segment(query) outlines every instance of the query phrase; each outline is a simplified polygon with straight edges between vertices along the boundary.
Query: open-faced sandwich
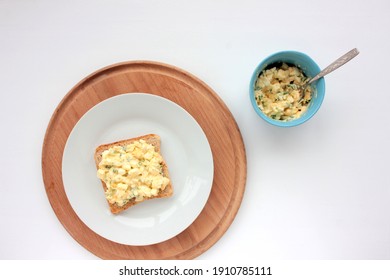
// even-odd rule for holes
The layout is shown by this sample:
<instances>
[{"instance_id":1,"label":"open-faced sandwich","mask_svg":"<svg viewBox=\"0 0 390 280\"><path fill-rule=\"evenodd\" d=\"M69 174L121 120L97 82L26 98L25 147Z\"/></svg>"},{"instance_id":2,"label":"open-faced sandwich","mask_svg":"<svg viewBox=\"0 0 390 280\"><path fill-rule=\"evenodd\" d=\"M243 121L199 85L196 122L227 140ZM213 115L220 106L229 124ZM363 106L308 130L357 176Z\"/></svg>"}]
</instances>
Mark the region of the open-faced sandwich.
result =
<instances>
[{"instance_id":1,"label":"open-faced sandwich","mask_svg":"<svg viewBox=\"0 0 390 280\"><path fill-rule=\"evenodd\" d=\"M94 157L97 169L97 176L102 182L105 193L111 212L115 214L119 213L141 202L152 199L157 198L169 197L173 195L173 190L167 166L160 152L160 137L155 134L149 134L143 136L119 141L112 143L101 145L96 148Z\"/></svg>"}]
</instances>

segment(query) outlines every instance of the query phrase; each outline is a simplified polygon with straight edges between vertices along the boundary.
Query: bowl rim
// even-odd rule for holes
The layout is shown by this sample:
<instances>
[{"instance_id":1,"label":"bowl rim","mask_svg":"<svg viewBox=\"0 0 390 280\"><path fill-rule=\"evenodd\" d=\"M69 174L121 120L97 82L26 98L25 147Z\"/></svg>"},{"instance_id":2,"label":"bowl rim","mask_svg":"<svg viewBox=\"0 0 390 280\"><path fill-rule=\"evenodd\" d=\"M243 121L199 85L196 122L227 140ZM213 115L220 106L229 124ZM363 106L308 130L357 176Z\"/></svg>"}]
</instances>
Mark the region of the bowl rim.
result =
<instances>
[{"instance_id":1,"label":"bowl rim","mask_svg":"<svg viewBox=\"0 0 390 280\"><path fill-rule=\"evenodd\" d=\"M278 61L272 61L271 63L267 62L275 57L283 55L288 55L300 57L309 62L309 64L318 72L322 71L318 65L311 57L304 53L299 51L291 50L284 50L269 55L260 61L253 72L250 81L250 86L249 90L250 98L252 106L257 114L259 116L268 123L276 126L283 127L291 127L299 125L305 123L315 115L321 106L325 96L325 81L324 76L316 81L315 84L322 83L322 87L323 89L319 95L317 91L317 106L307 114L299 118L289 121L283 121L275 120L271 118L264 114L262 110L258 107L257 103L254 97L254 85L258 77L263 70L270 64L277 62ZM296 64L292 63L303 70L301 66Z\"/></svg>"}]
</instances>

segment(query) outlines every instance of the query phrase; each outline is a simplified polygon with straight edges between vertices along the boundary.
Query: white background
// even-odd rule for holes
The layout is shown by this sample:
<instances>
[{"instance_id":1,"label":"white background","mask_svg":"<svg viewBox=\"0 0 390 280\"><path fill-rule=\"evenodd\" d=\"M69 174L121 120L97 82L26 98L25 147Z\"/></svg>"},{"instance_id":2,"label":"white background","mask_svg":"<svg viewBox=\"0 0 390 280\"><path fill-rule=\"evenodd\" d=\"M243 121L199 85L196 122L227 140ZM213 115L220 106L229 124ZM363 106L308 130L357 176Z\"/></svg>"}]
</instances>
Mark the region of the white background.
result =
<instances>
[{"instance_id":1,"label":"white background","mask_svg":"<svg viewBox=\"0 0 390 280\"><path fill-rule=\"evenodd\" d=\"M1 139L0 174L1 182L0 205L0 259L96 259L96 257L73 240L55 216L46 195L41 173L41 154L44 135L50 118L61 99L77 82L97 69L118 62L141 59L158 61L177 66L192 73L213 88L228 106L240 127L246 148L248 172L246 190L242 204L234 222L224 236L210 249L197 259L204 260L272 259L276 260L329 259L390 259L390 238L389 119L390 13L390 2L386 0L290 1L213 1L207 0L187 1L19 1L1 0L0 5L0 64L1 98L0 121ZM248 90L251 74L261 60L272 53L283 50L296 50L309 54L322 68L355 46L360 50L359 56L326 78L326 97L317 115L304 125L289 129L270 126L256 115L251 106Z\"/></svg>"}]
</instances>

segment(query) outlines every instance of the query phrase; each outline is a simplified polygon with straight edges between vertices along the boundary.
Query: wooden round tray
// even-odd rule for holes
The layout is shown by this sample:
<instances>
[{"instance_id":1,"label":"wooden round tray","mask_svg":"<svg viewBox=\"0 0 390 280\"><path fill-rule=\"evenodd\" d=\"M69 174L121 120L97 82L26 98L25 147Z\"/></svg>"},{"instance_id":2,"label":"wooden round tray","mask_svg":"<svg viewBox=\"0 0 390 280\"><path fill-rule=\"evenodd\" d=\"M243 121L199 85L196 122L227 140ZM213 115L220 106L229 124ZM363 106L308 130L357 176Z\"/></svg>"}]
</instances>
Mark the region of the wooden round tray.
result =
<instances>
[{"instance_id":1,"label":"wooden round tray","mask_svg":"<svg viewBox=\"0 0 390 280\"><path fill-rule=\"evenodd\" d=\"M109 66L91 74L76 85L64 98L58 106L53 115L48 126L43 144L42 159L42 170L45 187L51 205L59 220L74 239L91 252L102 259L191 259L197 257L211 247L226 231L233 221L240 206L245 188L246 176L246 158L244 144L238 127L231 113L218 95L204 83L189 73L175 67L165 64L147 61L130 61ZM115 95L136 92L149 93L167 98L181 106L195 118L206 134L212 151L214 162L214 179L210 196L202 212L188 228L175 237L157 244L145 246L130 246L117 243L101 237L86 226L75 213L66 196L62 179L62 158L66 142L70 133L77 122L88 110L100 102Z\"/></svg>"}]
</instances>

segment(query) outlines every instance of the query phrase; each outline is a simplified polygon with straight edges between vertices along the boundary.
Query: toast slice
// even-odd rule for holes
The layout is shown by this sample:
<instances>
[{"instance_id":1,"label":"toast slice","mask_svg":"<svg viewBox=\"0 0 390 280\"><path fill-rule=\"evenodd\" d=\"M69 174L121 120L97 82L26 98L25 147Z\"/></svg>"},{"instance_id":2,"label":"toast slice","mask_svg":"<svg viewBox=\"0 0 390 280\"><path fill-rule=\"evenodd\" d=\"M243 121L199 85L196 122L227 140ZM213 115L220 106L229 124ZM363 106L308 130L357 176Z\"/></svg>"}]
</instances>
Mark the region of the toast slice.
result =
<instances>
[{"instance_id":1,"label":"toast slice","mask_svg":"<svg viewBox=\"0 0 390 280\"><path fill-rule=\"evenodd\" d=\"M110 210L113 214L117 214L137 204L150 199L169 197L173 195L173 189L169 175L167 164L161 156L160 145L160 136L155 134L150 134L101 145L96 148L94 156L96 167L98 170L98 176L101 180ZM151 177L148 179L161 179L161 175L164 183L161 187L153 191L153 195L148 196L144 195L133 197L134 193L138 193L142 181L137 181L140 175L135 175L132 186L132 190L136 190L128 195L122 194L126 197L130 198L116 203L109 194L112 189L106 176L110 175L102 175L105 179L99 177L99 172L114 175L112 172L119 169L123 173L127 169L123 176L123 180L127 180L127 178L133 171L137 172L142 161L142 159L138 161L138 165L132 166L129 170L129 165L124 166L127 162L122 166L117 166L121 163L115 163L115 167L106 166L102 161L104 154L102 153L108 154L110 149L119 149L120 146L124 150L132 144L135 145L143 145L144 148L148 147L152 151L151 144L154 148L155 159L159 159L159 174L155 177ZM132 153L123 152L129 161L132 156ZM129 186L125 185L126 192L129 192ZM139 168L148 168L147 166ZM118 192L114 189L114 193ZM150 185L150 190L153 190Z\"/></svg>"}]
</instances>

